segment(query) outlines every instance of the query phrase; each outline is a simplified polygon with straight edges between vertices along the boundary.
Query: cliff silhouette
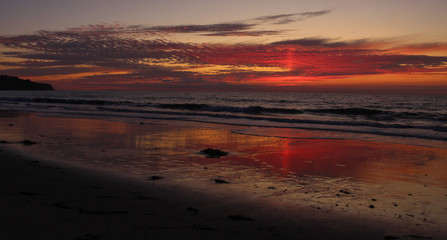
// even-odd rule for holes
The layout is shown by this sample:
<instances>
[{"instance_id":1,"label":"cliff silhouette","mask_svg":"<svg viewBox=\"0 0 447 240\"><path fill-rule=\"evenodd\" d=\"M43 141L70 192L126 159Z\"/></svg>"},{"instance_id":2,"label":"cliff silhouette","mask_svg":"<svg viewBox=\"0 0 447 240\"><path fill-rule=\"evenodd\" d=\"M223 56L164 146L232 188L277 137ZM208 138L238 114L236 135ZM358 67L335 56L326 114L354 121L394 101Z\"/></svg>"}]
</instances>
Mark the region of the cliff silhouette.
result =
<instances>
[{"instance_id":1,"label":"cliff silhouette","mask_svg":"<svg viewBox=\"0 0 447 240\"><path fill-rule=\"evenodd\" d=\"M29 80L24 80L14 76L2 75L0 75L0 90L54 90L53 87L49 84L33 82Z\"/></svg>"}]
</instances>

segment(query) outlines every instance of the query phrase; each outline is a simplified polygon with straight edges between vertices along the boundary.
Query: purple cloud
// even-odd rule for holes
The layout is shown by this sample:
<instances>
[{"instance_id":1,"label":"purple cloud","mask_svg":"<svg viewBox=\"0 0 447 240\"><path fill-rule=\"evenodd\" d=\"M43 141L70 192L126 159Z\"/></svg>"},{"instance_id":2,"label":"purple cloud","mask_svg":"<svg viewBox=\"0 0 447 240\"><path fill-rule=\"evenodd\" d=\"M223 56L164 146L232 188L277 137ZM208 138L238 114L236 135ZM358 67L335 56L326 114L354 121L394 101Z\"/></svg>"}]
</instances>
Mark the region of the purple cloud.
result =
<instances>
[{"instance_id":1,"label":"purple cloud","mask_svg":"<svg viewBox=\"0 0 447 240\"><path fill-rule=\"evenodd\" d=\"M273 45L297 45L305 47L317 47L330 48L345 47L352 46L350 47L362 45L368 43L368 41L367 40L345 41L336 41L332 39L324 38L303 38L301 39L287 40L274 42L270 44Z\"/></svg>"},{"instance_id":2,"label":"purple cloud","mask_svg":"<svg viewBox=\"0 0 447 240\"><path fill-rule=\"evenodd\" d=\"M306 12L298 13L286 14L272 15L259 17L254 19L255 20L266 22L270 22L274 24L287 24L293 22L305 20L305 19L324 15L331 13L331 11L327 10L323 10L325 11Z\"/></svg>"}]
</instances>

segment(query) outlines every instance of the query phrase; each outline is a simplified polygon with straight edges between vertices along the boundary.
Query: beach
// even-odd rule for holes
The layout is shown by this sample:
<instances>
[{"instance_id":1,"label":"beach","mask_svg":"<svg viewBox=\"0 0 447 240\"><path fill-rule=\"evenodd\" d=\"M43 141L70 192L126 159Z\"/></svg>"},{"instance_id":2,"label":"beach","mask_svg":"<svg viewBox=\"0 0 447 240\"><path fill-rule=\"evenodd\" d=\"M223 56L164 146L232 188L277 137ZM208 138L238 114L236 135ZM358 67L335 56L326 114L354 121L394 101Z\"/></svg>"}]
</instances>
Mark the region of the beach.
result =
<instances>
[{"instance_id":1,"label":"beach","mask_svg":"<svg viewBox=\"0 0 447 240\"><path fill-rule=\"evenodd\" d=\"M0 118L1 140L1 200L4 211L1 221L2 232L7 239L179 239L441 239L447 236L444 227L447 220L445 165L446 149L397 144L347 140L297 139L255 136L237 133L238 127L150 120L127 122L64 116L50 116L4 110ZM199 152L207 148L217 148L230 154L220 158L210 158Z\"/></svg>"},{"instance_id":2,"label":"beach","mask_svg":"<svg viewBox=\"0 0 447 240\"><path fill-rule=\"evenodd\" d=\"M8 0L1 3L0 30L0 240L146 240L193 239L252 240L447 240L447 27L447 0L339 1L318 0L306 1L178 1L70 1L66 0L26 1Z\"/></svg>"}]
</instances>

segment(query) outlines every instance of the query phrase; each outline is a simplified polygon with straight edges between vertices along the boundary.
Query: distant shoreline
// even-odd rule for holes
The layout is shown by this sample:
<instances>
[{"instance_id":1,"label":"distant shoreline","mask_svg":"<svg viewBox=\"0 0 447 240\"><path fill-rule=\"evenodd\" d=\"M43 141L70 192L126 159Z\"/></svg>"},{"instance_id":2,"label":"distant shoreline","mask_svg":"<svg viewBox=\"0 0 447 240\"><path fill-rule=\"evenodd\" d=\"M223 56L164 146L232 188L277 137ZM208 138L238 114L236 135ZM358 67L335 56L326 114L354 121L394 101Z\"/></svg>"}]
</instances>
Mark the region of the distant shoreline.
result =
<instances>
[{"instance_id":1,"label":"distant shoreline","mask_svg":"<svg viewBox=\"0 0 447 240\"><path fill-rule=\"evenodd\" d=\"M1 75L0 76L0 90L4 91L13 90L26 91L31 90L35 91L36 90L54 90L54 89L51 84L34 82L30 80L27 80L21 79L15 76Z\"/></svg>"}]
</instances>

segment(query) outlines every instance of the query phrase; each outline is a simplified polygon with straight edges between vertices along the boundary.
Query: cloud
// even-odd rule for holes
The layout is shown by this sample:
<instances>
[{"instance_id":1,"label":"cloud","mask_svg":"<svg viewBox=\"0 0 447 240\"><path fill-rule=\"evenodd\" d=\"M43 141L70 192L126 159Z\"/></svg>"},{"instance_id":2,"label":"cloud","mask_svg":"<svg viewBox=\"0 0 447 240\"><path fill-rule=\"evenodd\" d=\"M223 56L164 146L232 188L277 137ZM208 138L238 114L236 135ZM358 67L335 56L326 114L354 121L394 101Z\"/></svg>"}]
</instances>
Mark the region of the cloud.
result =
<instances>
[{"instance_id":1,"label":"cloud","mask_svg":"<svg viewBox=\"0 0 447 240\"><path fill-rule=\"evenodd\" d=\"M332 39L326 38L300 38L302 39L287 40L279 41L271 43L271 45L294 45L306 47L319 47L328 48L349 47L358 46L369 43L368 42L367 40L343 41L336 41Z\"/></svg>"},{"instance_id":2,"label":"cloud","mask_svg":"<svg viewBox=\"0 0 447 240\"><path fill-rule=\"evenodd\" d=\"M158 32L182 33L186 33L209 32L229 32L246 30L250 29L255 26L254 24L236 23L224 23L220 24L200 25L189 25L167 26L162 26L152 27L149 29Z\"/></svg>"},{"instance_id":3,"label":"cloud","mask_svg":"<svg viewBox=\"0 0 447 240\"><path fill-rule=\"evenodd\" d=\"M58 83L67 86L99 87L103 84L112 87L146 86L154 88L158 85L171 86L168 88L212 86L259 85L259 83L275 85L280 83L295 84L305 81L317 81L361 75L375 75L395 73L447 73L447 57L424 55L424 50L445 49L445 43L410 45L401 45L390 40L377 41L365 39L347 41L318 37L311 37L262 43L219 44L205 41L212 36L229 36L236 37L276 35L284 32L273 29L257 29L261 22L278 24L290 20L294 21L329 14L331 11L320 11L266 16L261 17L244 22L200 25L150 26L139 25L101 24L84 26L58 31L41 31L34 34L13 36L0 36L0 44L9 50L2 53L5 58L22 59L0 62L0 73L30 77L59 76ZM170 34L182 34L184 33L195 34L204 38L203 43L182 42L169 37ZM413 50L419 54L407 54Z\"/></svg>"},{"instance_id":4,"label":"cloud","mask_svg":"<svg viewBox=\"0 0 447 240\"><path fill-rule=\"evenodd\" d=\"M272 15L259 17L254 19L255 20L263 22L269 22L275 24L287 24L292 22L301 21L310 18L325 15L330 13L332 12L328 10L324 10L322 11L308 12L294 13L290 14L286 14Z\"/></svg>"},{"instance_id":5,"label":"cloud","mask_svg":"<svg viewBox=\"0 0 447 240\"><path fill-rule=\"evenodd\" d=\"M191 34L199 34L202 36L259 36L265 34L270 34L279 33L279 31L256 31L252 30L259 24L239 22L241 23L225 23L215 24L193 25L183 25L161 26L155 26L135 25L125 26L117 24L111 25L103 24L83 26L76 28L71 28L66 32L77 33L81 33L85 35L95 36L114 35L125 35L123 34L135 35L163 36L167 34L183 34L187 33ZM47 31L41 31L40 34L45 34L52 33Z\"/></svg>"},{"instance_id":6,"label":"cloud","mask_svg":"<svg viewBox=\"0 0 447 240\"><path fill-rule=\"evenodd\" d=\"M21 52L5 53L12 56L34 60L53 61L57 63L74 64L90 63L97 64L107 64L117 62L121 64L124 62L131 62L135 60L148 57L157 58L163 58L167 59L171 58L182 61L186 61L192 56L189 52L192 47L188 44L168 41L162 39L150 40L143 40L135 38L128 38L112 35L112 34L100 36L82 32L56 31L58 32L40 32L35 35L28 35L13 37L0 38L0 43L10 48L25 50Z\"/></svg>"},{"instance_id":7,"label":"cloud","mask_svg":"<svg viewBox=\"0 0 447 240\"><path fill-rule=\"evenodd\" d=\"M211 33L201 34L203 36L251 36L253 37L258 36L273 35L277 35L282 33L285 31L280 31L268 30L266 31L235 31L219 32L215 32Z\"/></svg>"},{"instance_id":8,"label":"cloud","mask_svg":"<svg viewBox=\"0 0 447 240\"><path fill-rule=\"evenodd\" d=\"M232 32L247 31L257 26L257 24L240 22L238 23L224 23L214 24L192 25L178 25L158 26L136 25L107 24L85 25L79 27L66 29L63 34L79 34L92 36L124 35L131 36L154 36L158 37L167 35L168 34L174 34L197 33L207 35L203 33L214 34ZM44 35L54 33L49 31L40 31L39 34Z\"/></svg>"}]
</instances>

